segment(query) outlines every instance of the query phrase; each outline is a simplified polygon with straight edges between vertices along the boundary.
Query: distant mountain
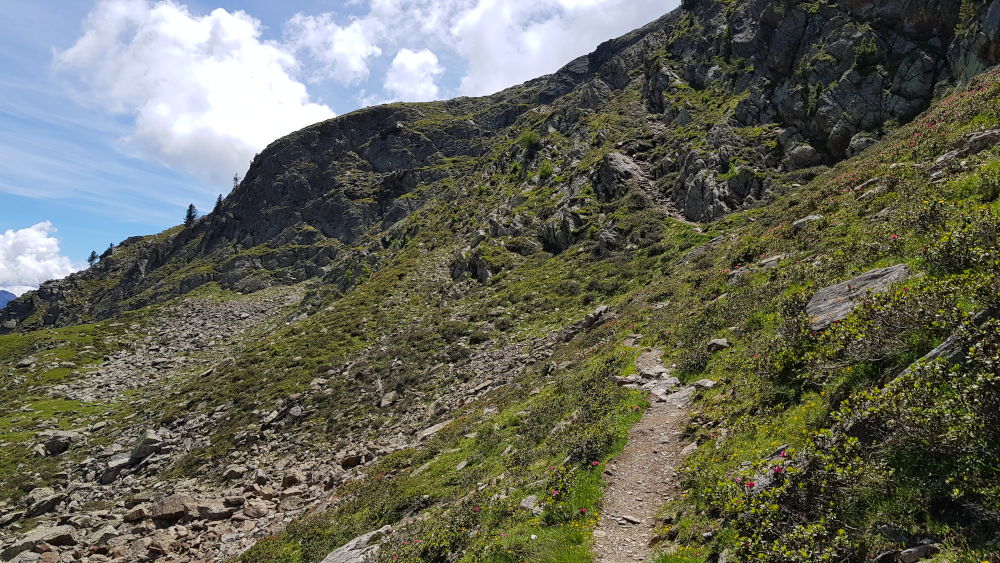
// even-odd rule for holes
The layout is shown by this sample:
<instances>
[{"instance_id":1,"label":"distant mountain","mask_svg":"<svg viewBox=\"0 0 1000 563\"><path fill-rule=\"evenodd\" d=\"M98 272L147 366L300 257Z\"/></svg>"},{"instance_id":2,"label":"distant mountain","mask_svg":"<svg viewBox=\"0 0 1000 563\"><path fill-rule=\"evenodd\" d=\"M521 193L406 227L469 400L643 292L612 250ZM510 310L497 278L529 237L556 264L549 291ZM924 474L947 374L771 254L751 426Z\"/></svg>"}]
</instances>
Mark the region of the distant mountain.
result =
<instances>
[{"instance_id":1,"label":"distant mountain","mask_svg":"<svg viewBox=\"0 0 1000 563\"><path fill-rule=\"evenodd\" d=\"M7 303L17 298L15 295L11 293L6 291L0 290L0 308L6 307Z\"/></svg>"}]
</instances>

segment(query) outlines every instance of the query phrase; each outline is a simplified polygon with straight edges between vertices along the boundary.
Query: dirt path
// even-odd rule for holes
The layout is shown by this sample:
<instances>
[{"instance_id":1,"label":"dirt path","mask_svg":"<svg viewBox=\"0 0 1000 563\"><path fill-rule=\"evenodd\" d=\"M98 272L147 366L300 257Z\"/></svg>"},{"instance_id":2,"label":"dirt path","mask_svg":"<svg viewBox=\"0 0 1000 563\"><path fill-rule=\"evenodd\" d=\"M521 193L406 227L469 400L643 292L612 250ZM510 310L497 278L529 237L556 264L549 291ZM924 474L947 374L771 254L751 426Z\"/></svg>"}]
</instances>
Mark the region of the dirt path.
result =
<instances>
[{"instance_id":1,"label":"dirt path","mask_svg":"<svg viewBox=\"0 0 1000 563\"><path fill-rule=\"evenodd\" d=\"M681 434L687 418L688 407L694 394L694 387L678 387L671 384L668 371L660 364L660 350L649 350L641 354L636 362L638 370L647 379L637 387L652 390L650 397L651 405L640 422L631 430L628 443L623 453L610 463L605 475L607 483L600 521L594 533L596 563L619 563L651 560L653 551L648 545L655 532L655 518L657 511L680 491L677 472L685 445L681 440ZM670 392L663 392L665 385Z\"/></svg>"}]
</instances>

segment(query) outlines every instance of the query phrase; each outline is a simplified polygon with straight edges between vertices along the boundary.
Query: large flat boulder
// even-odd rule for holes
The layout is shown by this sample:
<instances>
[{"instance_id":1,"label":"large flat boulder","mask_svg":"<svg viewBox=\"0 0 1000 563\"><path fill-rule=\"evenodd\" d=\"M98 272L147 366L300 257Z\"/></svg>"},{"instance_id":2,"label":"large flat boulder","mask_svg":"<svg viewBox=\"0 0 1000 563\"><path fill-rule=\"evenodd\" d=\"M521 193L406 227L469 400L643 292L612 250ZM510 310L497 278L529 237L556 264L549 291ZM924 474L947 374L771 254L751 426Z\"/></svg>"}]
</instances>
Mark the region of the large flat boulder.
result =
<instances>
[{"instance_id":1,"label":"large flat boulder","mask_svg":"<svg viewBox=\"0 0 1000 563\"><path fill-rule=\"evenodd\" d=\"M322 563L363 563L370 560L375 557L379 550L379 542L386 536L392 533L392 527L386 526L358 537L330 553L323 559Z\"/></svg>"},{"instance_id":2,"label":"large flat boulder","mask_svg":"<svg viewBox=\"0 0 1000 563\"><path fill-rule=\"evenodd\" d=\"M850 280L819 290L807 304L806 310L812 330L822 330L837 322L846 318L868 294L884 293L894 284L904 281L911 276L907 265L901 264L894 266L872 270Z\"/></svg>"}]
</instances>

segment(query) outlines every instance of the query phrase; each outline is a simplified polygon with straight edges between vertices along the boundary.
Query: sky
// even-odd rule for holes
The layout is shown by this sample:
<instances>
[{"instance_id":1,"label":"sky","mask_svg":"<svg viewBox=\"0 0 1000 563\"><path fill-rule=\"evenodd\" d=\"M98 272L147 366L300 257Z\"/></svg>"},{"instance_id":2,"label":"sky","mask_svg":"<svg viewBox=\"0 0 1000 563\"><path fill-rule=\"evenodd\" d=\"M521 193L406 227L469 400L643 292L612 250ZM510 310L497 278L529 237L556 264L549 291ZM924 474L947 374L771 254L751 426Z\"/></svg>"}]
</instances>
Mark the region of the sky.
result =
<instances>
[{"instance_id":1,"label":"sky","mask_svg":"<svg viewBox=\"0 0 1000 563\"><path fill-rule=\"evenodd\" d=\"M0 143L0 288L19 294L85 267L87 256L131 236L155 233L181 222L189 202L208 210L218 195L229 193L234 173L242 176L253 156L273 140L308 125L370 105L398 101L422 101L488 94L551 72L605 41L648 23L674 8L678 0L177 0L0 0Z\"/></svg>"}]
</instances>

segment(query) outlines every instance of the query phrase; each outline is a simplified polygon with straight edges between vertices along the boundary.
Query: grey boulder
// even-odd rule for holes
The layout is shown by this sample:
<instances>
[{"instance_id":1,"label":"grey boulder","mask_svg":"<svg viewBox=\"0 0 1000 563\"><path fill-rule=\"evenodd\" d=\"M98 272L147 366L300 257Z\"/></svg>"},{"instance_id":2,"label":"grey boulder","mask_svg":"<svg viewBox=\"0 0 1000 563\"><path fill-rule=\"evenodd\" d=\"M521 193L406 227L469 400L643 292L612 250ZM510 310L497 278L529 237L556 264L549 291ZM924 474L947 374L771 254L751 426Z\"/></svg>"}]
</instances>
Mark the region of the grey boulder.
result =
<instances>
[{"instance_id":1,"label":"grey boulder","mask_svg":"<svg viewBox=\"0 0 1000 563\"><path fill-rule=\"evenodd\" d=\"M841 320L846 319L867 295L883 293L889 290L892 285L910 278L910 272L907 265L901 264L894 266L872 270L850 280L822 289L815 294L806 306L811 330L822 330Z\"/></svg>"}]
</instances>

